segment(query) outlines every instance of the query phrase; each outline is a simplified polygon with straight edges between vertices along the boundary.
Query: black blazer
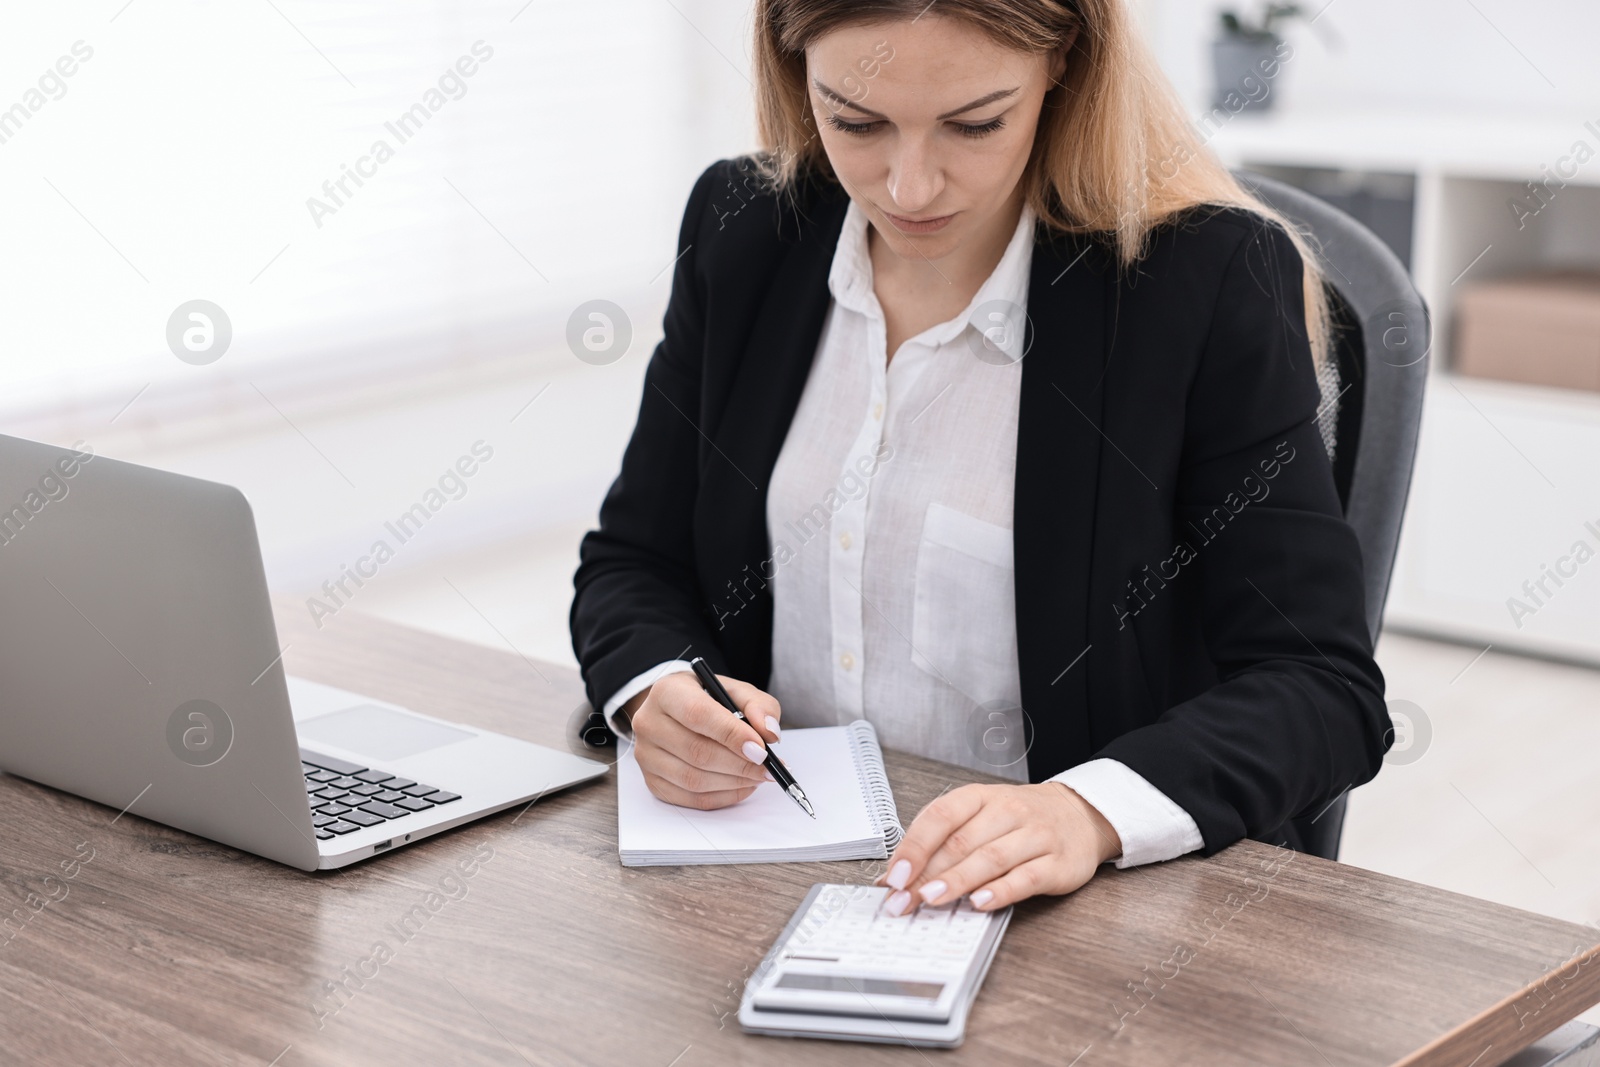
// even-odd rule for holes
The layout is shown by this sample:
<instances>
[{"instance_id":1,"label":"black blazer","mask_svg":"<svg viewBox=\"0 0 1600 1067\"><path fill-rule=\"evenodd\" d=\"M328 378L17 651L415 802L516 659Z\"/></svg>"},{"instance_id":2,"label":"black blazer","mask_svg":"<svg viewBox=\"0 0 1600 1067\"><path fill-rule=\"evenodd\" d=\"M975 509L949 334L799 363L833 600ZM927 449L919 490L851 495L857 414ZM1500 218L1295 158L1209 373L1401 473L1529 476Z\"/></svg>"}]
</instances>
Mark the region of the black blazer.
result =
<instances>
[{"instance_id":1,"label":"black blazer","mask_svg":"<svg viewBox=\"0 0 1600 1067\"><path fill-rule=\"evenodd\" d=\"M1029 287L1030 342L1023 360L1014 495L1015 597L1022 703L1033 732L1027 771L1035 783L1096 756L1119 759L1185 809L1198 824L1208 854L1246 836L1302 847L1300 828L1342 793L1378 771L1391 729L1365 623L1361 551L1343 515L1315 417L1320 397L1305 331L1300 256L1282 231L1239 209L1205 208L1158 229L1136 272L1121 272L1102 243L1038 228ZM688 198L662 341L650 359L636 428L593 530L582 541L570 627L590 701L597 708L632 677L661 661L700 654L722 672L765 688L771 667L772 599L761 569L771 556L765 517L766 487L804 387L831 296L826 281L848 200L833 182L812 181L792 203L759 191L737 159L711 165Z\"/></svg>"}]
</instances>

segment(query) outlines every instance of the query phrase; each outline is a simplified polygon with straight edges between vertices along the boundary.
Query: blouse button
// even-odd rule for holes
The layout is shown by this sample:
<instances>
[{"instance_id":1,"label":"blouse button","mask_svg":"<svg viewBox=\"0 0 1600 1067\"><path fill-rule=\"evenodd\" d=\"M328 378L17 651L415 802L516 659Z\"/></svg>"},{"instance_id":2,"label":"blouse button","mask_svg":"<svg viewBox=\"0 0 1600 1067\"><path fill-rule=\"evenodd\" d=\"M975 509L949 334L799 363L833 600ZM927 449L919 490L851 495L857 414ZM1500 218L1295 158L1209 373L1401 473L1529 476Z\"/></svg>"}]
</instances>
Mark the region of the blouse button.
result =
<instances>
[{"instance_id":1,"label":"blouse button","mask_svg":"<svg viewBox=\"0 0 1600 1067\"><path fill-rule=\"evenodd\" d=\"M881 420L883 411L883 405L881 402L874 405L872 412L874 420Z\"/></svg>"},{"instance_id":2,"label":"blouse button","mask_svg":"<svg viewBox=\"0 0 1600 1067\"><path fill-rule=\"evenodd\" d=\"M839 543L842 549L847 550L851 547L852 541L850 533L846 531L839 536Z\"/></svg>"},{"instance_id":3,"label":"blouse button","mask_svg":"<svg viewBox=\"0 0 1600 1067\"><path fill-rule=\"evenodd\" d=\"M850 652L843 652L840 657L840 664L844 670L849 671L853 668L854 658Z\"/></svg>"}]
</instances>

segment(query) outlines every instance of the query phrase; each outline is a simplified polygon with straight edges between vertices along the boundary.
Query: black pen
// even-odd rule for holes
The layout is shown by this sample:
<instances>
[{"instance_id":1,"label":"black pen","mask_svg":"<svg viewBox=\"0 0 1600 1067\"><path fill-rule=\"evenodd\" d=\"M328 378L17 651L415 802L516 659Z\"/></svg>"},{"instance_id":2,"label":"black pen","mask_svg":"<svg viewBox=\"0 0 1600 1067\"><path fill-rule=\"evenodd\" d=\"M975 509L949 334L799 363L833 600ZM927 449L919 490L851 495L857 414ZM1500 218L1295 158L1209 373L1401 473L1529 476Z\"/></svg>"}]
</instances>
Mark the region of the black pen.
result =
<instances>
[{"instance_id":1,"label":"black pen","mask_svg":"<svg viewBox=\"0 0 1600 1067\"><path fill-rule=\"evenodd\" d=\"M769 746L765 746L766 756L763 764L783 791L788 795L812 818L816 818L814 809L803 790L786 767ZM747 718L730 697L711 668L703 658L697 656L691 663L694 673L705 691L742 721L748 722Z\"/></svg>"}]
</instances>

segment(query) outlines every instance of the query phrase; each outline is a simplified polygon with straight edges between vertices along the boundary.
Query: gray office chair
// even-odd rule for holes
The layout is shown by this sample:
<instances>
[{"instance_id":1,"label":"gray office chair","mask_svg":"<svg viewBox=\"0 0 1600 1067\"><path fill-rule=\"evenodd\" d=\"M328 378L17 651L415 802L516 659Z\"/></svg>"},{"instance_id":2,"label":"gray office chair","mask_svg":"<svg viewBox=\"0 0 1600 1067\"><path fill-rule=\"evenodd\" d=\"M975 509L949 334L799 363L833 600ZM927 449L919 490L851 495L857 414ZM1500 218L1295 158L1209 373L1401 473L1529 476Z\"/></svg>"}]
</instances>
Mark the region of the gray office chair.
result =
<instances>
[{"instance_id":1,"label":"gray office chair","mask_svg":"<svg viewBox=\"0 0 1600 1067\"><path fill-rule=\"evenodd\" d=\"M1373 642L1377 640L1411 480L1428 365L1431 330L1427 307L1400 261L1370 230L1348 215L1312 195L1274 179L1242 171L1234 176L1251 192L1306 231L1320 251L1327 279L1335 329L1335 357L1320 382L1324 399L1318 422L1331 457L1340 500L1358 539L1363 555L1367 620ZM1323 812L1294 820L1307 852L1336 860L1347 801L1343 794Z\"/></svg>"}]
</instances>

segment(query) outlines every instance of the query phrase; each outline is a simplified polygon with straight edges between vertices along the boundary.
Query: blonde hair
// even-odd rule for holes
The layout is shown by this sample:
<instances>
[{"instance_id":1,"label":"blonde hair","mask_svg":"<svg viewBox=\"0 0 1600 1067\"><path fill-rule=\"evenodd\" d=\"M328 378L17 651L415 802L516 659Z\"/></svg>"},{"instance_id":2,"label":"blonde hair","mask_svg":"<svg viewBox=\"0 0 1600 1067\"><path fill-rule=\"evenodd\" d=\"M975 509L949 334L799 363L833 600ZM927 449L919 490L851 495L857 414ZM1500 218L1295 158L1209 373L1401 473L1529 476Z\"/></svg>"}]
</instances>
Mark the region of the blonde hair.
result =
<instances>
[{"instance_id":1,"label":"blonde hair","mask_svg":"<svg viewBox=\"0 0 1600 1067\"><path fill-rule=\"evenodd\" d=\"M808 174L835 180L815 126L806 78L804 48L842 25L912 20L937 5L932 14L967 22L1007 47L1034 54L1058 52L1071 40L1063 78L1046 93L1030 160L1023 177L1028 201L1044 224L1059 231L1090 234L1108 244L1122 268L1131 268L1146 252L1151 231L1179 214L1202 206L1237 207L1280 226L1302 255L1307 332L1316 366L1323 369L1331 352L1330 311L1317 256L1307 233L1242 187L1198 137L1169 82L1144 43L1123 0L850 0L758 0L755 21L755 90L763 176L776 190L792 192Z\"/></svg>"}]
</instances>

